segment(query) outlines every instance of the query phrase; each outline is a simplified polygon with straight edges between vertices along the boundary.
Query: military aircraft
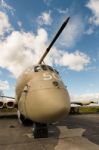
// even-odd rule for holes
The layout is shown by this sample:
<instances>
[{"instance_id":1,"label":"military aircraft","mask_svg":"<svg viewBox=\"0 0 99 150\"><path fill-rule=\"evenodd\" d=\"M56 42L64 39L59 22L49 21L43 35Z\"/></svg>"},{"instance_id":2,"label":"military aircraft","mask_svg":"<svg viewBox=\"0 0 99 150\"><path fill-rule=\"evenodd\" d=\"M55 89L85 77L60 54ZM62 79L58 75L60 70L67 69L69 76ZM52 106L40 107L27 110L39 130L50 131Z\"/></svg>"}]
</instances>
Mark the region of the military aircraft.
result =
<instances>
[{"instance_id":1,"label":"military aircraft","mask_svg":"<svg viewBox=\"0 0 99 150\"><path fill-rule=\"evenodd\" d=\"M50 44L43 55L42 56L37 65L27 68L19 77L17 81L16 88L16 99L18 106L18 117L20 122L24 125L26 125L32 122L33 122L33 130L34 138L39 138L48 137L48 129L47 124L50 123L57 121L64 117L69 113L70 107L70 98L67 90L59 75L58 71L57 71L53 68L51 66L47 65L44 63L44 59L57 39L67 24L70 18L68 17L64 22L60 28Z\"/></svg>"},{"instance_id":2,"label":"military aircraft","mask_svg":"<svg viewBox=\"0 0 99 150\"><path fill-rule=\"evenodd\" d=\"M89 104L96 103L95 101L91 100L83 100L81 101L74 101L70 103L72 104L76 104L82 106L91 105Z\"/></svg>"},{"instance_id":3,"label":"military aircraft","mask_svg":"<svg viewBox=\"0 0 99 150\"><path fill-rule=\"evenodd\" d=\"M91 107L95 108L93 107L99 107L98 102L99 101L93 100L79 100L77 101L72 101L71 104L70 114L79 114L79 109L82 107L86 108Z\"/></svg>"}]
</instances>

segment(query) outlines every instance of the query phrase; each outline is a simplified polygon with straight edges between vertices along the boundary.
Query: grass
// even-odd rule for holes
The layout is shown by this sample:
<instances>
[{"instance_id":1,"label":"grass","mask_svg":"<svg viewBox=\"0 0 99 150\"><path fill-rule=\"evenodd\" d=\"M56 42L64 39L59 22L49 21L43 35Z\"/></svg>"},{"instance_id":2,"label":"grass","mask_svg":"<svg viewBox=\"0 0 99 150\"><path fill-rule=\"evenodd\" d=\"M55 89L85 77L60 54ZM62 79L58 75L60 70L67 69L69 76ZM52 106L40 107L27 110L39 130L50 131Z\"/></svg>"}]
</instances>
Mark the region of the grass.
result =
<instances>
[{"instance_id":1,"label":"grass","mask_svg":"<svg viewBox=\"0 0 99 150\"><path fill-rule=\"evenodd\" d=\"M83 107L79 109L79 112L82 113L98 113L99 111L99 107L89 107L85 108Z\"/></svg>"},{"instance_id":2,"label":"grass","mask_svg":"<svg viewBox=\"0 0 99 150\"><path fill-rule=\"evenodd\" d=\"M79 109L79 113L99 113L99 107L80 107ZM3 108L4 109L0 109L0 112L17 112L17 109L15 108L11 109Z\"/></svg>"},{"instance_id":3,"label":"grass","mask_svg":"<svg viewBox=\"0 0 99 150\"><path fill-rule=\"evenodd\" d=\"M0 112L16 112L18 110L15 108L10 109L6 108L2 108L4 109L0 109Z\"/></svg>"}]
</instances>

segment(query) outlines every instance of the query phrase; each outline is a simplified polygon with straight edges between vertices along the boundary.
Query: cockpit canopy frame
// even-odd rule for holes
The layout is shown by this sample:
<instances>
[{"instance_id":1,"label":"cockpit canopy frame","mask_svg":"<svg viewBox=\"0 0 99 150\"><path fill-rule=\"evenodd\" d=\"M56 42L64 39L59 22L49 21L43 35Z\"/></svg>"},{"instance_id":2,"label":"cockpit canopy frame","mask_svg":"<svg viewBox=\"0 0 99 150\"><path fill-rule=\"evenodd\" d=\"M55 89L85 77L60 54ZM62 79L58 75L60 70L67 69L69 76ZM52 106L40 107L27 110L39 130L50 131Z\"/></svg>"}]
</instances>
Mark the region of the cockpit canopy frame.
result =
<instances>
[{"instance_id":1,"label":"cockpit canopy frame","mask_svg":"<svg viewBox=\"0 0 99 150\"><path fill-rule=\"evenodd\" d=\"M59 73L55 68L54 70L51 66L43 64L39 64L35 66L34 67L34 72L47 71L55 72L55 73L59 74Z\"/></svg>"}]
</instances>

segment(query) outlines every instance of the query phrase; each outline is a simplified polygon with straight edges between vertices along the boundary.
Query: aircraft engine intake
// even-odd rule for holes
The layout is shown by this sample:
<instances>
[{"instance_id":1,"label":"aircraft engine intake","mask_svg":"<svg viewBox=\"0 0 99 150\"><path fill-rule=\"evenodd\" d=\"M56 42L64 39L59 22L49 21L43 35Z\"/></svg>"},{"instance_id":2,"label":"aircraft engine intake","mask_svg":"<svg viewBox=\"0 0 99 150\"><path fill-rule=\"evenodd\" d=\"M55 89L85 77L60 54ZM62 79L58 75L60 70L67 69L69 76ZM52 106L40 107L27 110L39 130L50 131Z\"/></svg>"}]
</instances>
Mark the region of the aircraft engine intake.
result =
<instances>
[{"instance_id":1,"label":"aircraft engine intake","mask_svg":"<svg viewBox=\"0 0 99 150\"><path fill-rule=\"evenodd\" d=\"M0 100L0 108L1 110L4 106L4 102Z\"/></svg>"},{"instance_id":2,"label":"aircraft engine intake","mask_svg":"<svg viewBox=\"0 0 99 150\"><path fill-rule=\"evenodd\" d=\"M15 102L10 100L11 101L6 102L6 107L10 109L14 108L15 106Z\"/></svg>"}]
</instances>

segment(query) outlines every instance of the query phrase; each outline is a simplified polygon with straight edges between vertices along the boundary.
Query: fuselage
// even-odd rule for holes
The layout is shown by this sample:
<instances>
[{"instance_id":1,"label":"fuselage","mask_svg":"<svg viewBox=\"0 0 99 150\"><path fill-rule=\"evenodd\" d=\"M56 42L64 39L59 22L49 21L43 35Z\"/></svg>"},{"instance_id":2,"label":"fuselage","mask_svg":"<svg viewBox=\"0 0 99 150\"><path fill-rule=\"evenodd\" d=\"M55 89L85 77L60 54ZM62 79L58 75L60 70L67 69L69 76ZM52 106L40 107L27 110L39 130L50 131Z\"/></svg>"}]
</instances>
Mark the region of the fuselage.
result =
<instances>
[{"instance_id":1,"label":"fuselage","mask_svg":"<svg viewBox=\"0 0 99 150\"><path fill-rule=\"evenodd\" d=\"M43 123L47 123L56 121L64 117L69 113L70 107L70 100L68 92L62 81L59 76L58 72L49 66L43 65L37 65L37 66L30 68L29 68L19 77L16 88L16 99L18 103L18 108L21 114L22 114L27 118L31 119L33 121Z\"/></svg>"}]
</instances>

